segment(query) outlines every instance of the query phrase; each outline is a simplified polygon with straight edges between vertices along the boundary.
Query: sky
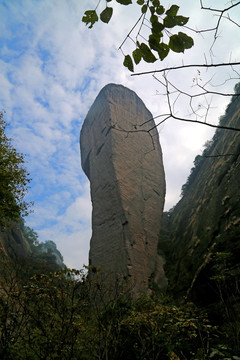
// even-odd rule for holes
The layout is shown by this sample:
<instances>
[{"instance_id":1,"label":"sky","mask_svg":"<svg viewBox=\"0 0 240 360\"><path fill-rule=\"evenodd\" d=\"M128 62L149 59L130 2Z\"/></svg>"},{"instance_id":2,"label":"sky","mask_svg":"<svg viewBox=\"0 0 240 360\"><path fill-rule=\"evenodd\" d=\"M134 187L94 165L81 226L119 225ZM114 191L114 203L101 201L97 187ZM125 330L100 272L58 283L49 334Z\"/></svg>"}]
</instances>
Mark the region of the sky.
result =
<instances>
[{"instance_id":1,"label":"sky","mask_svg":"<svg viewBox=\"0 0 240 360\"><path fill-rule=\"evenodd\" d=\"M40 241L53 240L62 254L66 265L73 268L79 268L88 263L88 254L91 235L91 209L90 188L88 180L81 168L79 138L81 127L89 109L102 87L109 83L117 83L128 87L137 93L154 116L169 113L168 104L163 84L165 78L159 73L133 76L123 65L123 54L118 48L139 17L139 5L122 6L114 3L114 16L108 25L99 22L90 30L81 20L85 10L94 9L98 0L0 0L0 110L5 110L5 119L8 123L7 135L13 138L13 144L18 151L25 154L26 166L32 180L25 200L34 202L33 211L24 222L38 233ZM200 9L199 1L177 0L173 2L180 6L179 13L190 18L188 24L189 29L184 29L194 40L195 45L183 54L171 53L163 62L159 61L153 64L140 63L135 73L185 64L219 63L231 61L239 61L240 52L237 21L240 17L240 5L228 14L233 21L227 19L228 13L222 18L216 40L213 45L213 38L215 31L198 34L190 29L199 30L214 27L218 19L215 13ZM171 83L170 87L173 110L176 116L192 119L196 117L192 110L198 111L200 121L204 121L204 115L208 108L208 121L217 124L219 116L223 115L230 98L211 96L194 97L192 103L187 95L177 93L176 88L196 94L203 91L197 85L232 94L234 85L239 81L239 67L206 69L196 68L166 72L168 79ZM201 154L205 143L213 136L214 130L208 126L188 123L169 119L158 127L163 156L167 187L165 210L169 210L179 200L182 186L186 181L196 155ZM226 1L218 0L205 1L206 6L223 8ZM125 55L134 49L132 41L128 39L122 48ZM168 9L172 3L164 0L160 3ZM105 0L98 6L101 11L105 6ZM156 123L162 119L157 117Z\"/></svg>"}]
</instances>

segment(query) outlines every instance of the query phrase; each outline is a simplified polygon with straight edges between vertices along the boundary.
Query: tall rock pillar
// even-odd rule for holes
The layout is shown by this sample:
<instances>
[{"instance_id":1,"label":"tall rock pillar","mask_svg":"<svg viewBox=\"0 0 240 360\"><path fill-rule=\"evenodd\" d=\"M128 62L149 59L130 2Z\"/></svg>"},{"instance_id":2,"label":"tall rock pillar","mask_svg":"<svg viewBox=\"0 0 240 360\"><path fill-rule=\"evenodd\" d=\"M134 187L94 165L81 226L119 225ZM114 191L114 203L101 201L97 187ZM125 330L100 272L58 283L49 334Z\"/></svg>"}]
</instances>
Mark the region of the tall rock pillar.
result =
<instances>
[{"instance_id":1,"label":"tall rock pillar","mask_svg":"<svg viewBox=\"0 0 240 360\"><path fill-rule=\"evenodd\" d=\"M157 253L158 240L165 195L165 180L161 149L157 130L151 114L142 101L134 92L120 85L110 84L102 89L94 102L87 115L81 130L80 141L82 167L90 181L92 205L92 236L90 245L89 264L115 274L119 274L132 278L135 285L135 292L141 291L146 292L154 283L160 288L164 288L166 284L166 279L163 268L163 259Z\"/></svg>"}]
</instances>

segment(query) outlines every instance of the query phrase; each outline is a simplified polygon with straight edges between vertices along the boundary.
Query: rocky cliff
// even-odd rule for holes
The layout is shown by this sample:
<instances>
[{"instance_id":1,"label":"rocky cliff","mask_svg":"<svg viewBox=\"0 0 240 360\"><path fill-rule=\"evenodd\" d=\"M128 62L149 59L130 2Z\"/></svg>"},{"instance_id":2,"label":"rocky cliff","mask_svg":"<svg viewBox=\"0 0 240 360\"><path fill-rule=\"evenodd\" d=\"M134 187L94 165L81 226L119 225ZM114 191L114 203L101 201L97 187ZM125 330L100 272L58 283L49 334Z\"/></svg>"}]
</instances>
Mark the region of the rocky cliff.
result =
<instances>
[{"instance_id":1,"label":"rocky cliff","mask_svg":"<svg viewBox=\"0 0 240 360\"><path fill-rule=\"evenodd\" d=\"M90 181L92 205L92 236L90 245L89 264L103 269L116 275L119 274L134 279L135 291L145 291L155 284L161 288L166 287L166 279L163 269L164 260L157 252L157 248L160 226L165 194L165 179L162 161L162 155L157 131L151 114L137 95L132 91L120 85L110 84L102 89L88 113L84 122L80 135L81 159L83 169Z\"/></svg>"},{"instance_id":2,"label":"rocky cliff","mask_svg":"<svg viewBox=\"0 0 240 360\"><path fill-rule=\"evenodd\" d=\"M39 243L37 233L32 229L24 225L23 220L19 223L13 223L7 228L0 232L0 263L3 267L6 261L14 267L20 264L28 273L56 271L65 268L62 255L57 248L55 243L49 240L43 243ZM1 273L0 275L0 281L1 279Z\"/></svg>"},{"instance_id":3,"label":"rocky cliff","mask_svg":"<svg viewBox=\"0 0 240 360\"><path fill-rule=\"evenodd\" d=\"M31 252L30 246L28 242L25 238L21 229L21 227L17 224L12 224L12 227L10 227L4 231L0 231L0 243L3 250L6 254L12 258L25 258L28 256L30 256Z\"/></svg>"},{"instance_id":4,"label":"rocky cliff","mask_svg":"<svg viewBox=\"0 0 240 360\"><path fill-rule=\"evenodd\" d=\"M217 276L221 276L221 281L230 280L230 274L236 276L234 281L240 281L238 276L240 249L240 131L218 129L213 138L208 144L202 155L197 156L194 162L195 166L192 170L187 182L183 187L183 196L175 208L164 216L164 224L160 239L160 247L165 249L167 259L166 270L170 286L174 294L179 295L188 293L199 300L211 302L211 297L215 298L216 284ZM221 118L220 125L238 128L240 127L240 97L234 97L227 109L225 115ZM228 256L228 265L222 263Z\"/></svg>"}]
</instances>

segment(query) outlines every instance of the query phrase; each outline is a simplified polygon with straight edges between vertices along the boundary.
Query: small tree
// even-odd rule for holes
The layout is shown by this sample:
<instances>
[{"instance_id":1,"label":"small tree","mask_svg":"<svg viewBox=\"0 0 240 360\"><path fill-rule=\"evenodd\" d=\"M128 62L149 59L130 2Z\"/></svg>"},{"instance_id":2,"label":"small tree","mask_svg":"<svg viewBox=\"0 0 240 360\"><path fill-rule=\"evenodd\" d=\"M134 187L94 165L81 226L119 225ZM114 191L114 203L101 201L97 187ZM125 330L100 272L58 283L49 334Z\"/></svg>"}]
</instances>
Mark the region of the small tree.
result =
<instances>
[{"instance_id":1,"label":"small tree","mask_svg":"<svg viewBox=\"0 0 240 360\"><path fill-rule=\"evenodd\" d=\"M0 229L3 229L12 222L19 222L21 217L28 214L29 204L24 201L24 197L28 189L28 184L30 181L28 172L24 167L24 154L18 153L11 143L11 139L8 139L5 133L6 123L3 118L3 112L0 112Z\"/></svg>"}]
</instances>

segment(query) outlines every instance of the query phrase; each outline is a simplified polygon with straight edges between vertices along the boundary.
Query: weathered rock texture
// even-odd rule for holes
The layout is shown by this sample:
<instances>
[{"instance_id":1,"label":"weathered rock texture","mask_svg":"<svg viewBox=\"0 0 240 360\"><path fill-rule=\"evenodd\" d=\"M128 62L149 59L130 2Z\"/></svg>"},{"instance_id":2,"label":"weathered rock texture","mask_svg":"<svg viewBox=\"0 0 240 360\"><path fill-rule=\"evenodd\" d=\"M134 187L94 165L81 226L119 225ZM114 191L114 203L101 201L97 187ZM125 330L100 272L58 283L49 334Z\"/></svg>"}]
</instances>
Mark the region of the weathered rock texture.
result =
<instances>
[{"instance_id":1,"label":"weathered rock texture","mask_svg":"<svg viewBox=\"0 0 240 360\"><path fill-rule=\"evenodd\" d=\"M25 258L31 254L31 252L29 244L26 239L25 239L21 229L21 226L17 224L12 224L12 227L9 228L4 231L0 231L0 244L3 249L4 249L4 253L8 255L11 259L18 258Z\"/></svg>"},{"instance_id":2,"label":"weathered rock texture","mask_svg":"<svg viewBox=\"0 0 240 360\"><path fill-rule=\"evenodd\" d=\"M165 242L167 259L165 268L170 286L176 295L191 293L198 299L209 299L216 285L211 278L216 276L215 261L217 253L222 252L229 254L231 265L235 272L239 265L240 247L240 131L218 129L208 147L204 152L202 156L198 156L195 161L195 167L192 171L186 184L183 197L171 212L167 215L160 239L161 245ZM234 97L221 120L221 125L235 128L239 128L240 120L240 98ZM230 267L226 270L230 273Z\"/></svg>"},{"instance_id":3,"label":"weathered rock texture","mask_svg":"<svg viewBox=\"0 0 240 360\"><path fill-rule=\"evenodd\" d=\"M166 287L166 279L163 269L163 258L157 254L157 248L160 226L165 194L165 179L158 133L151 115L140 98L132 91L120 85L110 84L102 89L88 113L82 128L80 138L82 168L90 180L93 209L92 214L92 236L90 245L89 264L113 273L131 277L135 283L135 291L147 291L153 282L160 288Z\"/></svg>"}]
</instances>

